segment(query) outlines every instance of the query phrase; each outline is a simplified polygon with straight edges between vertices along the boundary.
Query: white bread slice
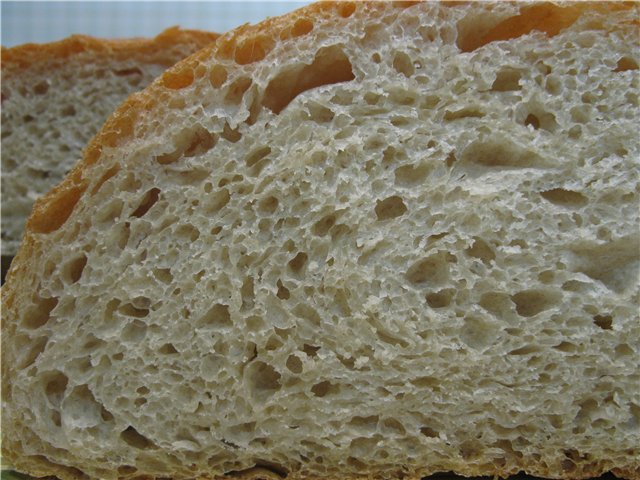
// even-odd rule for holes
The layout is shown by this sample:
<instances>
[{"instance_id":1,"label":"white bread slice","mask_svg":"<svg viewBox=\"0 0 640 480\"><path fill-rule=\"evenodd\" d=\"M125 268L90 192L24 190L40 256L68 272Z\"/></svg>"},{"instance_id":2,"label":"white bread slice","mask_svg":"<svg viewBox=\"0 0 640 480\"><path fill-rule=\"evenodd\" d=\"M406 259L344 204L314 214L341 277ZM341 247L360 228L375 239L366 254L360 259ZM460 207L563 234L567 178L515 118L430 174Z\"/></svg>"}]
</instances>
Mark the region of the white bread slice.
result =
<instances>
[{"instance_id":1,"label":"white bread slice","mask_svg":"<svg viewBox=\"0 0 640 480\"><path fill-rule=\"evenodd\" d=\"M417 478L443 470L465 475L507 475L520 471L547 478L588 478L608 471L625 478L640 479L640 350L639 293L638 5L478 3L320 3L259 25L242 27L176 66L140 94L135 94L111 117L70 176L36 205L3 291L2 382L3 456L23 472L64 478L279 478Z\"/></svg>"},{"instance_id":2,"label":"white bread slice","mask_svg":"<svg viewBox=\"0 0 640 480\"><path fill-rule=\"evenodd\" d=\"M2 256L13 256L18 248L26 221L35 200L59 183L82 155L82 149L99 130L109 115L132 93L142 89L169 67L214 41L218 35L214 33L179 29L175 27L166 30L153 39L106 40L78 35L59 41L46 44L28 44L2 49L1 69L2 73Z\"/></svg>"}]
</instances>

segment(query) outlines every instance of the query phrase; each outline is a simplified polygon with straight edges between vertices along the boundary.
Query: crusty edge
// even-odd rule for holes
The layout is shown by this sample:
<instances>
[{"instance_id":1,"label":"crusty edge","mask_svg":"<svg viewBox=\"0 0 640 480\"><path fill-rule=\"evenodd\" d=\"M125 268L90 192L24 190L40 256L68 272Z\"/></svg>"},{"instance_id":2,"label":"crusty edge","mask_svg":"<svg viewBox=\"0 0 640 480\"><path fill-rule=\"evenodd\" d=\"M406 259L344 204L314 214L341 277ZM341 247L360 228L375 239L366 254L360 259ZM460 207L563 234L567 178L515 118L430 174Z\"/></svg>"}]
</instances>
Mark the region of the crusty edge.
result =
<instances>
[{"instance_id":1,"label":"crusty edge","mask_svg":"<svg viewBox=\"0 0 640 480\"><path fill-rule=\"evenodd\" d=\"M348 18L363 3L367 3L370 8L377 8L367 2L318 2L280 17L271 18L257 25L244 25L219 37L217 41L168 69L160 78L144 90L129 97L109 118L102 129L89 144L82 159L58 186L37 201L27 223L24 239L8 273L6 283L2 290L3 307L10 311L15 309L13 302L16 293L20 288L20 273L25 270L33 256L39 254L38 229L34 228L42 218L57 214L51 209L67 194L78 189L83 192L88 187L88 181L83 174L87 168L100 160L103 148L111 148L126 142L132 134L139 112L152 109L157 105L156 95L172 84L174 78L193 74L194 69L201 60L213 58L236 59L244 45L273 40L277 41L294 36L295 25L298 21L330 18L336 14ZM44 461L37 467L21 462L13 450L3 451L3 456L13 462L14 468L38 476L55 475L62 479L85 480L86 476L80 470ZM579 480L592 477L593 473L579 468L570 472L558 470L537 463L520 465L519 470L535 476L568 480ZM519 472L517 470L486 469L480 466L473 466L460 461L456 464L452 461L452 470L463 476L492 476L504 478ZM243 480L275 480L283 477L266 469L254 468L222 476L201 476L198 480L218 480L236 478ZM640 480L640 465L611 469L613 474L629 480ZM600 9L635 8L635 4L612 3L603 7L591 2L584 2L580 8L587 10L593 8ZM404 471L402 477L408 480L419 480L433 471L427 467L412 472ZM308 476L292 473L287 476L287 480L326 480L328 477ZM368 474L340 476L346 480L377 479L375 472ZM404 8L418 2L392 2L399 7ZM114 42L129 47L138 40ZM61 48L64 55L73 48L69 46ZM154 480L152 476L139 476L138 479ZM98 48L113 48L111 44L107 47L102 42Z\"/></svg>"},{"instance_id":2,"label":"crusty edge","mask_svg":"<svg viewBox=\"0 0 640 480\"><path fill-rule=\"evenodd\" d=\"M85 35L74 35L58 41L40 44L29 43L7 48L3 46L0 62L3 71L24 70L43 62L47 62L53 59L64 59L85 52L90 52L119 59L124 59L134 57L145 63L157 62L168 67L176 63L175 55L167 55L166 48L181 44L191 44L199 49L214 42L220 36L218 33L184 29L177 27L170 27L153 38L107 39L100 39Z\"/></svg>"}]
</instances>

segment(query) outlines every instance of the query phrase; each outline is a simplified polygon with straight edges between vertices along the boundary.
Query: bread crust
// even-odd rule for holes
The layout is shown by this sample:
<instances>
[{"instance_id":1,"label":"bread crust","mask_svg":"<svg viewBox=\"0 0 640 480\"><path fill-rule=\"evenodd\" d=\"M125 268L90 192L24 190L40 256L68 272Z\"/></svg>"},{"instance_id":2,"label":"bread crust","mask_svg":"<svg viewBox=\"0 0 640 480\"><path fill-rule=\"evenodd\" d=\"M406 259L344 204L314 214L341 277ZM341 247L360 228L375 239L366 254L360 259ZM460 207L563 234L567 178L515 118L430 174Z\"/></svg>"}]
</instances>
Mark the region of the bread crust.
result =
<instances>
[{"instance_id":1,"label":"bread crust","mask_svg":"<svg viewBox=\"0 0 640 480\"><path fill-rule=\"evenodd\" d=\"M191 44L197 47L203 47L213 42L220 36L218 33L184 29L177 27L170 27L153 38L107 39L102 39L84 35L74 35L58 41L43 44L29 43L11 47L2 47L2 54L0 62L3 71L8 73L32 68L40 63L49 61L53 59L64 59L84 52L104 56L110 56L116 59L136 58L145 63L155 62L169 66L175 64L175 57L167 54L167 49L176 44Z\"/></svg>"},{"instance_id":2,"label":"bread crust","mask_svg":"<svg viewBox=\"0 0 640 480\"><path fill-rule=\"evenodd\" d=\"M86 192L90 179L85 175L89 167L100 161L104 150L120 147L131 139L140 113L154 109L167 88L182 88L183 79L193 76L197 66L204 59L235 59L236 63L246 65L264 58L272 46L280 40L294 35L296 23L350 15L358 8L372 10L388 8L379 4L363 2L356 6L355 2L321 2L303 8L281 17L269 19L257 25L245 25L219 37L215 43L210 45L166 71L159 79L142 92L133 95L116 110L88 146L82 159L59 185L37 201L27 224L24 240L8 274L6 284L2 291L3 304L8 314L3 316L3 330L9 326L4 324L7 318L13 318L15 293L24 287L22 272L28 269L32 259L43 254L38 236L48 230L41 225L50 223L52 218L68 218L74 207L64 200L75 191ZM63 57L86 49L111 50L128 56L132 50L162 55L157 49L183 33L171 30L148 42L139 40L117 41L98 41L85 37L76 37L60 42L44 51L33 46L20 46L22 59L18 59L18 47L3 53L3 62L14 62L17 68L25 68L28 64L53 54ZM87 478L81 471L51 463L42 457L40 465L25 464L19 456L18 444L4 441L2 455L20 470L36 476L55 475L64 479L80 479ZM519 470L531 475L549 478L560 478L568 480L593 477L593 470L587 471L579 467L569 473L551 468L542 463L519 465ZM483 469L452 460L451 467L458 474L469 476L487 476L505 477L519 472L514 470ZM215 480L225 478L237 478L249 480L282 478L277 474L261 467L224 476L198 477L204 480ZM600 4L586 2L576 7L582 11L597 9L638 8L634 5L618 3ZM613 468L614 475L631 480L640 479L640 468ZM416 480L432 472L428 468L402 472L402 478ZM314 480L324 478L290 473L287 478L293 480ZM379 478L374 472L360 475L342 477L350 480ZM523 9L522 25L517 28L527 30L526 9ZM4 370L10 368L3 364L3 379L9 378ZM539 20L531 18L531 26L539 25ZM406 2L397 2L399 8L407 8ZM459 3L454 8L464 8ZM478 45L482 39L476 39Z\"/></svg>"},{"instance_id":3,"label":"bread crust","mask_svg":"<svg viewBox=\"0 0 640 480\"><path fill-rule=\"evenodd\" d=\"M3 47L0 59L3 83L3 123L8 135L15 129L19 136L29 136L25 131L29 129L19 119L26 112L12 99L5 105L5 92L8 99L13 88L28 88L31 83L50 78L53 83L52 91L44 100L51 103L45 114L45 118L58 104L58 99L68 92L55 86L58 79L80 89L102 82L105 66L129 65L129 68L114 72L121 77L112 85L125 89L117 94L108 88L104 93L105 104L92 104L90 109L82 100L78 103L81 114L87 115L90 120L78 128L73 123L63 126L71 135L79 135L68 154L49 154L41 158L39 153L33 153L36 145L46 150L55 142L35 143L34 147L22 148L16 137L6 137L6 165L19 165L14 169L7 167L6 178L3 178L7 204L3 206L3 274L5 256L13 256L18 248L27 210L31 208L31 200L28 199L45 193L61 179L62 175L81 154L80 147L95 134L113 107L126 98L125 94L148 84L155 75L143 72L156 72L173 65L182 58L215 41L219 35L212 32L168 28L154 38L100 39L78 34L59 41L35 45L34 42L9 48ZM46 180L34 183L25 196L17 193L19 177L30 161L38 162L49 175ZM6 214L5 209L14 207L25 214L12 213ZM38 87L48 88L47 84L38 84ZM5 158L3 158L3 170L5 169Z\"/></svg>"}]
</instances>

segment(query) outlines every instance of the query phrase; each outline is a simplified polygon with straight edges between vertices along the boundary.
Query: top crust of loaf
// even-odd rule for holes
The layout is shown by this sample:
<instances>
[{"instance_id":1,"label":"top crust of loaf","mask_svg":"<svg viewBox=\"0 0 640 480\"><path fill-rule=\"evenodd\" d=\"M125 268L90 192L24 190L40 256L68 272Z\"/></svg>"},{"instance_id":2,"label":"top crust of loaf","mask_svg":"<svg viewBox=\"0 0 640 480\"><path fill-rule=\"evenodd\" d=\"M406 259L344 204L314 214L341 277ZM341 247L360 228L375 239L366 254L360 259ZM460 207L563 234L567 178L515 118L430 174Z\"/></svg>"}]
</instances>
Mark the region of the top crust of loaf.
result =
<instances>
[{"instance_id":1,"label":"top crust of loaf","mask_svg":"<svg viewBox=\"0 0 640 480\"><path fill-rule=\"evenodd\" d=\"M48 62L52 59L63 59L85 52L92 52L96 55L107 56L117 59L139 58L146 63L155 62L169 66L175 64L175 56L165 54L168 49L176 44L192 44L198 46L204 46L214 42L220 35L216 33L172 27L165 30L153 38L107 39L100 39L85 35L74 35L58 41L43 44L29 43L8 48L2 46L1 66L4 74L13 74L14 70L23 70L36 67L39 63Z\"/></svg>"},{"instance_id":2,"label":"top crust of loaf","mask_svg":"<svg viewBox=\"0 0 640 480\"><path fill-rule=\"evenodd\" d=\"M3 157L2 255L14 256L19 246L27 215L31 210L33 199L42 195L59 182L82 155L81 150L102 125L108 116L129 94L146 86L165 69L205 46L214 42L219 34L171 27L152 39L129 39L107 40L78 35L59 41L43 44L28 44L2 49Z\"/></svg>"},{"instance_id":3,"label":"top crust of loaf","mask_svg":"<svg viewBox=\"0 0 640 480\"><path fill-rule=\"evenodd\" d=\"M305 34L314 20L329 19L335 16L348 17L354 14L358 7L357 2L319 2L279 17L270 18L257 25L244 25L219 37L217 41L169 69L155 82L142 92L133 95L119 107L107 121L101 131L89 144L82 159L69 174L62 183L36 202L27 224L24 241L28 246L22 250L28 252L32 247L32 233L45 233L59 228L66 220L88 185L89 179L83 177L84 170L98 161L104 148L112 148L123 145L132 139L140 113L151 111L166 94L166 89L180 89L190 85L199 71L198 64L208 59L233 59L240 65L256 62L264 58L277 42ZM637 9L637 5L621 2L590 2L586 1L559 7L553 4L535 4L523 7L520 14L497 25L473 29L460 42L465 50L473 50L490 41L515 38L532 31L541 29L549 34L557 33L564 27L571 25L581 14L591 11L607 12L632 8ZM399 8L406 8L419 2L396 1L391 3ZM386 8L373 3L362 2L371 10ZM11 269L7 277L12 275Z\"/></svg>"},{"instance_id":4,"label":"top crust of loaf","mask_svg":"<svg viewBox=\"0 0 640 480\"><path fill-rule=\"evenodd\" d=\"M4 307L3 328L16 317L16 298L21 290L32 287L33 278L27 274L33 261L44 254L41 235L60 229L72 214L75 206L91 186L96 187L88 172L114 149L120 149L137 141L134 135L142 117L168 99L167 90L186 88L204 72L197 68L202 61L213 59L233 59L238 65L246 65L263 60L276 42L304 34L316 20L367 14L378 9L387 9L387 5L330 2L311 5L280 18L274 18L255 26L243 26L219 38L217 42L170 69L146 90L129 98L109 119L102 130L88 146L83 159L57 187L37 202L28 221L25 237L7 278L2 294ZM585 2L567 7L545 6L523 6L516 20L470 29L471 33L463 42L464 49L474 50L489 41L513 38L533 30L542 30L552 35L575 21L582 13L592 10L639 8L633 5L615 3L607 4ZM22 469L36 475L56 475L62 478L87 478L81 471L51 463L42 457L39 464L20 464L19 443L4 441L3 455ZM467 475L507 475L513 472L479 470L462 462L454 466L457 472ZM535 474L549 477L584 478L585 472L574 471L569 474L551 469L541 470L537 464ZM257 469L240 473L236 479L281 478L268 470ZM613 473L624 478L640 479L638 468L613 469ZM392 2L399 8L405 8L416 2ZM8 366L3 365L3 384L9 377ZM416 480L421 477L412 475L405 477ZM527 470L528 465L522 465L523 470ZM69 46L68 51L76 47Z\"/></svg>"}]
</instances>

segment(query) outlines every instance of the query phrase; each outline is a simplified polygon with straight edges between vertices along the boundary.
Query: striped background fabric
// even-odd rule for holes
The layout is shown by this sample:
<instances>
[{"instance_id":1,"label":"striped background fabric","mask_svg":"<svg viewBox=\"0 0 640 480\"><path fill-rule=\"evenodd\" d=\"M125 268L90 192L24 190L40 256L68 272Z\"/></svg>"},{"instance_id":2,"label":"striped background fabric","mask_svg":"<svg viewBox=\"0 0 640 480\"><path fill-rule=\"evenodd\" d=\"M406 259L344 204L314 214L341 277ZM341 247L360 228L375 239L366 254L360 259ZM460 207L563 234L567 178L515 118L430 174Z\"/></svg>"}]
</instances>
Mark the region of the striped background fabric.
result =
<instances>
[{"instance_id":1,"label":"striped background fabric","mask_svg":"<svg viewBox=\"0 0 640 480\"><path fill-rule=\"evenodd\" d=\"M268 17L281 15L312 2L309 1L41 1L3 1L1 5L1 44L6 47L32 42L38 43L58 40L73 34L83 34L105 38L153 37L166 28L176 25L185 28L205 30L223 33L244 23L256 23Z\"/></svg>"}]
</instances>

